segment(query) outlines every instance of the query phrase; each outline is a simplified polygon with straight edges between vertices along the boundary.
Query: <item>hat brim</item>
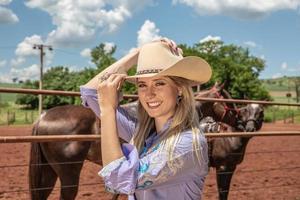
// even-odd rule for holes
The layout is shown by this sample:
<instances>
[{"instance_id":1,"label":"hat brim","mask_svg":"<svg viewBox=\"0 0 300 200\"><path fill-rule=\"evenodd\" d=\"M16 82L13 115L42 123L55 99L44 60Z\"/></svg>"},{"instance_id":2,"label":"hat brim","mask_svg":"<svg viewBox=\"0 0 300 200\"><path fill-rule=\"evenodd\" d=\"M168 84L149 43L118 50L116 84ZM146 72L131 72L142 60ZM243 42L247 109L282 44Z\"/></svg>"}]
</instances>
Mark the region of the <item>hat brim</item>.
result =
<instances>
[{"instance_id":1,"label":"hat brim","mask_svg":"<svg viewBox=\"0 0 300 200\"><path fill-rule=\"evenodd\" d=\"M129 76L126 77L125 80L132 83L136 83L136 80L139 78L151 77L160 76L174 76L181 77L187 79L191 81L191 86L206 83L211 78L212 72L210 65L203 59L199 57L195 56L187 56L189 57L185 57L171 66L166 67L166 69L158 73L152 73L144 74Z\"/></svg>"}]
</instances>

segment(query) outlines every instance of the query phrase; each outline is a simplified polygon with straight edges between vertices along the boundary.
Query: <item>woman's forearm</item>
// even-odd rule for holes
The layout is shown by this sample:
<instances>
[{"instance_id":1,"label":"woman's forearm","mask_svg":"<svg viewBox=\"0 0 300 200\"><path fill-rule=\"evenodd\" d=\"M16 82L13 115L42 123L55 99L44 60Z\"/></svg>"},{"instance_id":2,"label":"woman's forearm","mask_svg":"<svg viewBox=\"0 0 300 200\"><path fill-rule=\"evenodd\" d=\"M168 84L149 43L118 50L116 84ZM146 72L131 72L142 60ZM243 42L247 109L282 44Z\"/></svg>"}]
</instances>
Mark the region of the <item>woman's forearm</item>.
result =
<instances>
[{"instance_id":1,"label":"woman's forearm","mask_svg":"<svg viewBox=\"0 0 300 200\"><path fill-rule=\"evenodd\" d=\"M135 50L134 50L130 53L120 59L98 74L87 83L84 86L84 87L96 89L98 85L99 81L99 78L103 76L104 74L109 73L126 73L131 67L137 63L137 61L139 50L137 49Z\"/></svg>"},{"instance_id":2,"label":"woman's forearm","mask_svg":"<svg viewBox=\"0 0 300 200\"><path fill-rule=\"evenodd\" d=\"M116 119L116 113L115 109L111 108L104 108L106 109L102 109L101 116L101 145L102 159L103 167L115 160L118 159L123 156L117 132Z\"/></svg>"}]
</instances>

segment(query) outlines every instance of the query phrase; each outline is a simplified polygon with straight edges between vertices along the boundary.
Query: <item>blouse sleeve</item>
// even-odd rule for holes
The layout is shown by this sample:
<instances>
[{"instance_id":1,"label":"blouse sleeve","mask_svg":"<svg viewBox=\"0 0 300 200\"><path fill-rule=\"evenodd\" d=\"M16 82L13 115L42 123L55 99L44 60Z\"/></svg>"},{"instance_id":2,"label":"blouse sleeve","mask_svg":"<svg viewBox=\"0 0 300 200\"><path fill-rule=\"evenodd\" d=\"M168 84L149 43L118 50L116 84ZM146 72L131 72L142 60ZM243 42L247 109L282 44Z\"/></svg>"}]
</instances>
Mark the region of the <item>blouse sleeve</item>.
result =
<instances>
[{"instance_id":1,"label":"blouse sleeve","mask_svg":"<svg viewBox=\"0 0 300 200\"><path fill-rule=\"evenodd\" d=\"M137 119L133 116L129 115L129 113L123 108L119 106L118 107L116 111L117 124L117 128L118 132L120 138L124 139L125 141L129 142L133 135L137 121ZM100 113L101 111L99 107L97 91L94 89L86 88L81 86L80 89L81 97L83 106L89 108L99 117L100 117Z\"/></svg>"},{"instance_id":2,"label":"blouse sleeve","mask_svg":"<svg viewBox=\"0 0 300 200\"><path fill-rule=\"evenodd\" d=\"M203 135L201 138L201 148L198 149L200 156L199 161L196 157L196 151L193 150L192 145L192 138L190 133L187 137L182 137L175 147L174 156L170 161L168 158L168 154L163 147L156 146L153 151L141 158L140 159L136 148L132 145L128 144L123 144L122 148L125 156L106 165L98 174L104 178L105 185L107 190L114 193L132 194L136 191L134 190L155 188L162 185L176 182L182 180L186 180L188 175L191 170L195 170L200 176L206 176L208 172L207 142Z\"/></svg>"}]
</instances>

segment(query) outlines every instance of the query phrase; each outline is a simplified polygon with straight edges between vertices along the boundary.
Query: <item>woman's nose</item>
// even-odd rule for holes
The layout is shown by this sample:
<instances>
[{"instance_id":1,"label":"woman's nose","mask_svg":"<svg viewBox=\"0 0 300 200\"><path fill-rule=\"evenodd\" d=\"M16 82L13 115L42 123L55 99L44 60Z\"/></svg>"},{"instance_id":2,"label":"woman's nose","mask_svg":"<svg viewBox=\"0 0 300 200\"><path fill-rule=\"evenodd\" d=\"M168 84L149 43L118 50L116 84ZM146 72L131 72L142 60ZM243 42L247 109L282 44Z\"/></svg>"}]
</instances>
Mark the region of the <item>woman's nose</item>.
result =
<instances>
[{"instance_id":1,"label":"woman's nose","mask_svg":"<svg viewBox=\"0 0 300 200\"><path fill-rule=\"evenodd\" d=\"M151 86L147 88L146 92L146 96L150 97L155 96L155 88Z\"/></svg>"}]
</instances>

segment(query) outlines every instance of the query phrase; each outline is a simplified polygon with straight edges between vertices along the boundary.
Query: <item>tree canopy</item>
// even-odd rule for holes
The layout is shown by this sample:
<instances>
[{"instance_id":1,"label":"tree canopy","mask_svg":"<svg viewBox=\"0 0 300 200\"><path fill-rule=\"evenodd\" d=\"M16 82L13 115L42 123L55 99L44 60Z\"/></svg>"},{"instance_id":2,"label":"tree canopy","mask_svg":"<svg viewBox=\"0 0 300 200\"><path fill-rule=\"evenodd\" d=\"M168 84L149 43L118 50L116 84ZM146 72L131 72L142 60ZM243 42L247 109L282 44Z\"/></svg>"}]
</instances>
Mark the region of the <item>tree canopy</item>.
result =
<instances>
[{"instance_id":1,"label":"tree canopy","mask_svg":"<svg viewBox=\"0 0 300 200\"><path fill-rule=\"evenodd\" d=\"M260 73L265 67L265 62L261 59L250 54L249 50L246 48L238 46L232 44L226 45L221 41L211 41L213 40L202 43L197 43L190 47L183 45L179 45L183 50L185 56L199 56L206 60L211 66L213 72L211 80L203 86L206 87L212 86L215 82L224 83L225 85L225 89L229 91L233 98L243 99L246 98L250 99L269 100L270 97L266 89L262 86L262 82L258 78Z\"/></svg>"}]
</instances>

